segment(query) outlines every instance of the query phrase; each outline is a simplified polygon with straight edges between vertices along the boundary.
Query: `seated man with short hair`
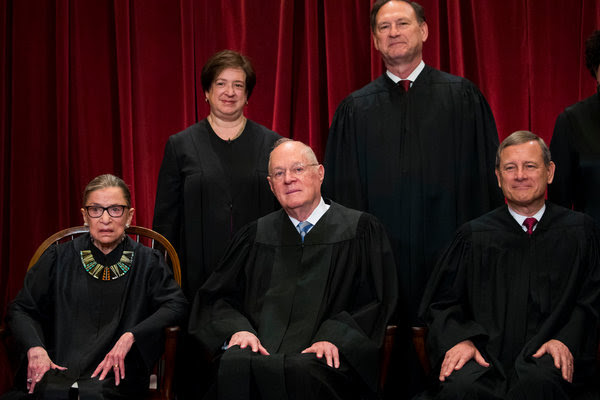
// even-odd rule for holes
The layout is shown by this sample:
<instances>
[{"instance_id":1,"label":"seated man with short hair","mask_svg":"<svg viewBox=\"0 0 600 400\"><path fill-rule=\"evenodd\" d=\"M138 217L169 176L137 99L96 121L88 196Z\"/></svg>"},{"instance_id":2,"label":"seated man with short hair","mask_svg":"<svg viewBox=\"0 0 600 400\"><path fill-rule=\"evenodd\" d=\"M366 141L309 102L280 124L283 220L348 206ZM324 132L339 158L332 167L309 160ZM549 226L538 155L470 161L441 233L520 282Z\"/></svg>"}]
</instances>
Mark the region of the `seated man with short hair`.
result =
<instances>
[{"instance_id":1,"label":"seated man with short hair","mask_svg":"<svg viewBox=\"0 0 600 400\"><path fill-rule=\"evenodd\" d=\"M397 281L393 256L383 226L372 216L322 199L320 190L325 172L309 146L288 139L277 142L269 160L269 185L283 208L245 227L235 236L216 270L199 291L194 302L189 328L191 334L202 343L218 362L217 382L206 397L225 399L358 399L362 396L373 397L377 391L379 355L387 324L395 308L397 299Z\"/></svg>"},{"instance_id":2,"label":"seated man with short hair","mask_svg":"<svg viewBox=\"0 0 600 400\"><path fill-rule=\"evenodd\" d=\"M518 131L506 138L499 147L496 159L496 176L508 203L462 226L436 266L428 285L421 307L421 313L429 328L427 345L433 366L439 368L439 384L425 395L441 399L569 399L594 373L600 293L600 243L599 232L592 218L545 201L546 187L552 182L555 167L544 141L529 131Z\"/></svg>"}]
</instances>

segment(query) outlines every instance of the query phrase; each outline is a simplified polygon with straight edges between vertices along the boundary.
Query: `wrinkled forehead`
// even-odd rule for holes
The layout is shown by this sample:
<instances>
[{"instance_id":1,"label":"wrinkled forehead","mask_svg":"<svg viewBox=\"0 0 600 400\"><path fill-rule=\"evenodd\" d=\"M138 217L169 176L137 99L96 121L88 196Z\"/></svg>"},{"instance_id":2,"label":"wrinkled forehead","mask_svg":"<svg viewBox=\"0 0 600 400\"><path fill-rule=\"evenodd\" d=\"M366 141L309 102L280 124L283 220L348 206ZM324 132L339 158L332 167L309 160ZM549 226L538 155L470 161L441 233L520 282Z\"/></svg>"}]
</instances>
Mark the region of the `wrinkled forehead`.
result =
<instances>
[{"instance_id":1,"label":"wrinkled forehead","mask_svg":"<svg viewBox=\"0 0 600 400\"><path fill-rule=\"evenodd\" d=\"M275 169L288 168L300 164L309 164L309 161L306 148L303 144L294 142L285 142L272 151L269 164L269 169Z\"/></svg>"}]
</instances>

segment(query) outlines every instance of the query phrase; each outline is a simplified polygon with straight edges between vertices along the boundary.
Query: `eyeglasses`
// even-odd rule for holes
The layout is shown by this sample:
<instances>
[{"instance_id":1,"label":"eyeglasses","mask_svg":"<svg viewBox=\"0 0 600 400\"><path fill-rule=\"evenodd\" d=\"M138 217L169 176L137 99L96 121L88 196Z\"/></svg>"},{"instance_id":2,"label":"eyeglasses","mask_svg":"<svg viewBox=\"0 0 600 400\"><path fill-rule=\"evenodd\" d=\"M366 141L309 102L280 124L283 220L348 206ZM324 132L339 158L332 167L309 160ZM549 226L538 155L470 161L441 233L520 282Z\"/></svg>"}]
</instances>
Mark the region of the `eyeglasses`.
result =
<instances>
[{"instance_id":1,"label":"eyeglasses","mask_svg":"<svg viewBox=\"0 0 600 400\"><path fill-rule=\"evenodd\" d=\"M277 181L281 181L285 176L288 170L291 174L291 175L297 178L303 175L306 171L307 167L316 166L320 165L317 162L316 163L306 165L302 164L297 164L288 169L284 169L280 168L274 169L272 173L269 175L273 180Z\"/></svg>"},{"instance_id":2,"label":"eyeglasses","mask_svg":"<svg viewBox=\"0 0 600 400\"><path fill-rule=\"evenodd\" d=\"M94 218L99 218L103 215L106 210L110 216L115 218L120 217L123 215L125 209L130 207L124 205L111 205L107 207L95 206L85 206L86 211L89 217Z\"/></svg>"}]
</instances>

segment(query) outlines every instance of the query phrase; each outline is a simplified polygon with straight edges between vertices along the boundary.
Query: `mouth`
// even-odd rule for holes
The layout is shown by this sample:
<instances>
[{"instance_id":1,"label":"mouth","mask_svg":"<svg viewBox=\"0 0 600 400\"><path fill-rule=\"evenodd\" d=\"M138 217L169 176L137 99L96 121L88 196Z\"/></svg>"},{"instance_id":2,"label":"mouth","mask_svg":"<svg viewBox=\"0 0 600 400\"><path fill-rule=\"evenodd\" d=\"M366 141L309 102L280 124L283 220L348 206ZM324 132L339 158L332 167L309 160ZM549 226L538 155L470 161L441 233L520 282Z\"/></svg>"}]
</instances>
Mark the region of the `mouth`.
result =
<instances>
[{"instance_id":1,"label":"mouth","mask_svg":"<svg viewBox=\"0 0 600 400\"><path fill-rule=\"evenodd\" d=\"M301 191L298 189L292 189L285 192L287 193L284 194L288 195L299 192Z\"/></svg>"}]
</instances>

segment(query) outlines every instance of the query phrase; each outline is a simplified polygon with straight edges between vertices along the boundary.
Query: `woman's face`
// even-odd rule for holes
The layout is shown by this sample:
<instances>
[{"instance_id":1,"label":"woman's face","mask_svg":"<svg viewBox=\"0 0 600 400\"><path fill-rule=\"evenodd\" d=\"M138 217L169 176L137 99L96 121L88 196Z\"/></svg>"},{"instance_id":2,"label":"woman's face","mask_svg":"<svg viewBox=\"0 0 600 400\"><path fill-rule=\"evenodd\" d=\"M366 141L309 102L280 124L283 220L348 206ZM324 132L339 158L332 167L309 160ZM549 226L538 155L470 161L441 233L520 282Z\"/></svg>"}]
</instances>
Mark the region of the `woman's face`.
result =
<instances>
[{"instance_id":1,"label":"woman's face","mask_svg":"<svg viewBox=\"0 0 600 400\"><path fill-rule=\"evenodd\" d=\"M238 68L226 68L216 77L212 84L210 90L205 94L211 108L211 113L221 119L230 120L234 120L240 117L247 102L246 75L242 69Z\"/></svg>"},{"instance_id":2,"label":"woman's face","mask_svg":"<svg viewBox=\"0 0 600 400\"><path fill-rule=\"evenodd\" d=\"M117 215L120 210L120 206L126 206L127 204L122 189L118 187L106 187L108 188L99 189L90 193L84 206L81 210L84 220L89 226L90 234L93 239L94 243L103 253L107 254L115 248L122 240L126 226L130 224L134 213L134 209L125 207L121 216L115 217L110 214ZM89 215L94 212L85 207L95 206L97 212L102 214L95 219ZM115 206L108 210L101 210L98 208L109 208Z\"/></svg>"}]
</instances>

